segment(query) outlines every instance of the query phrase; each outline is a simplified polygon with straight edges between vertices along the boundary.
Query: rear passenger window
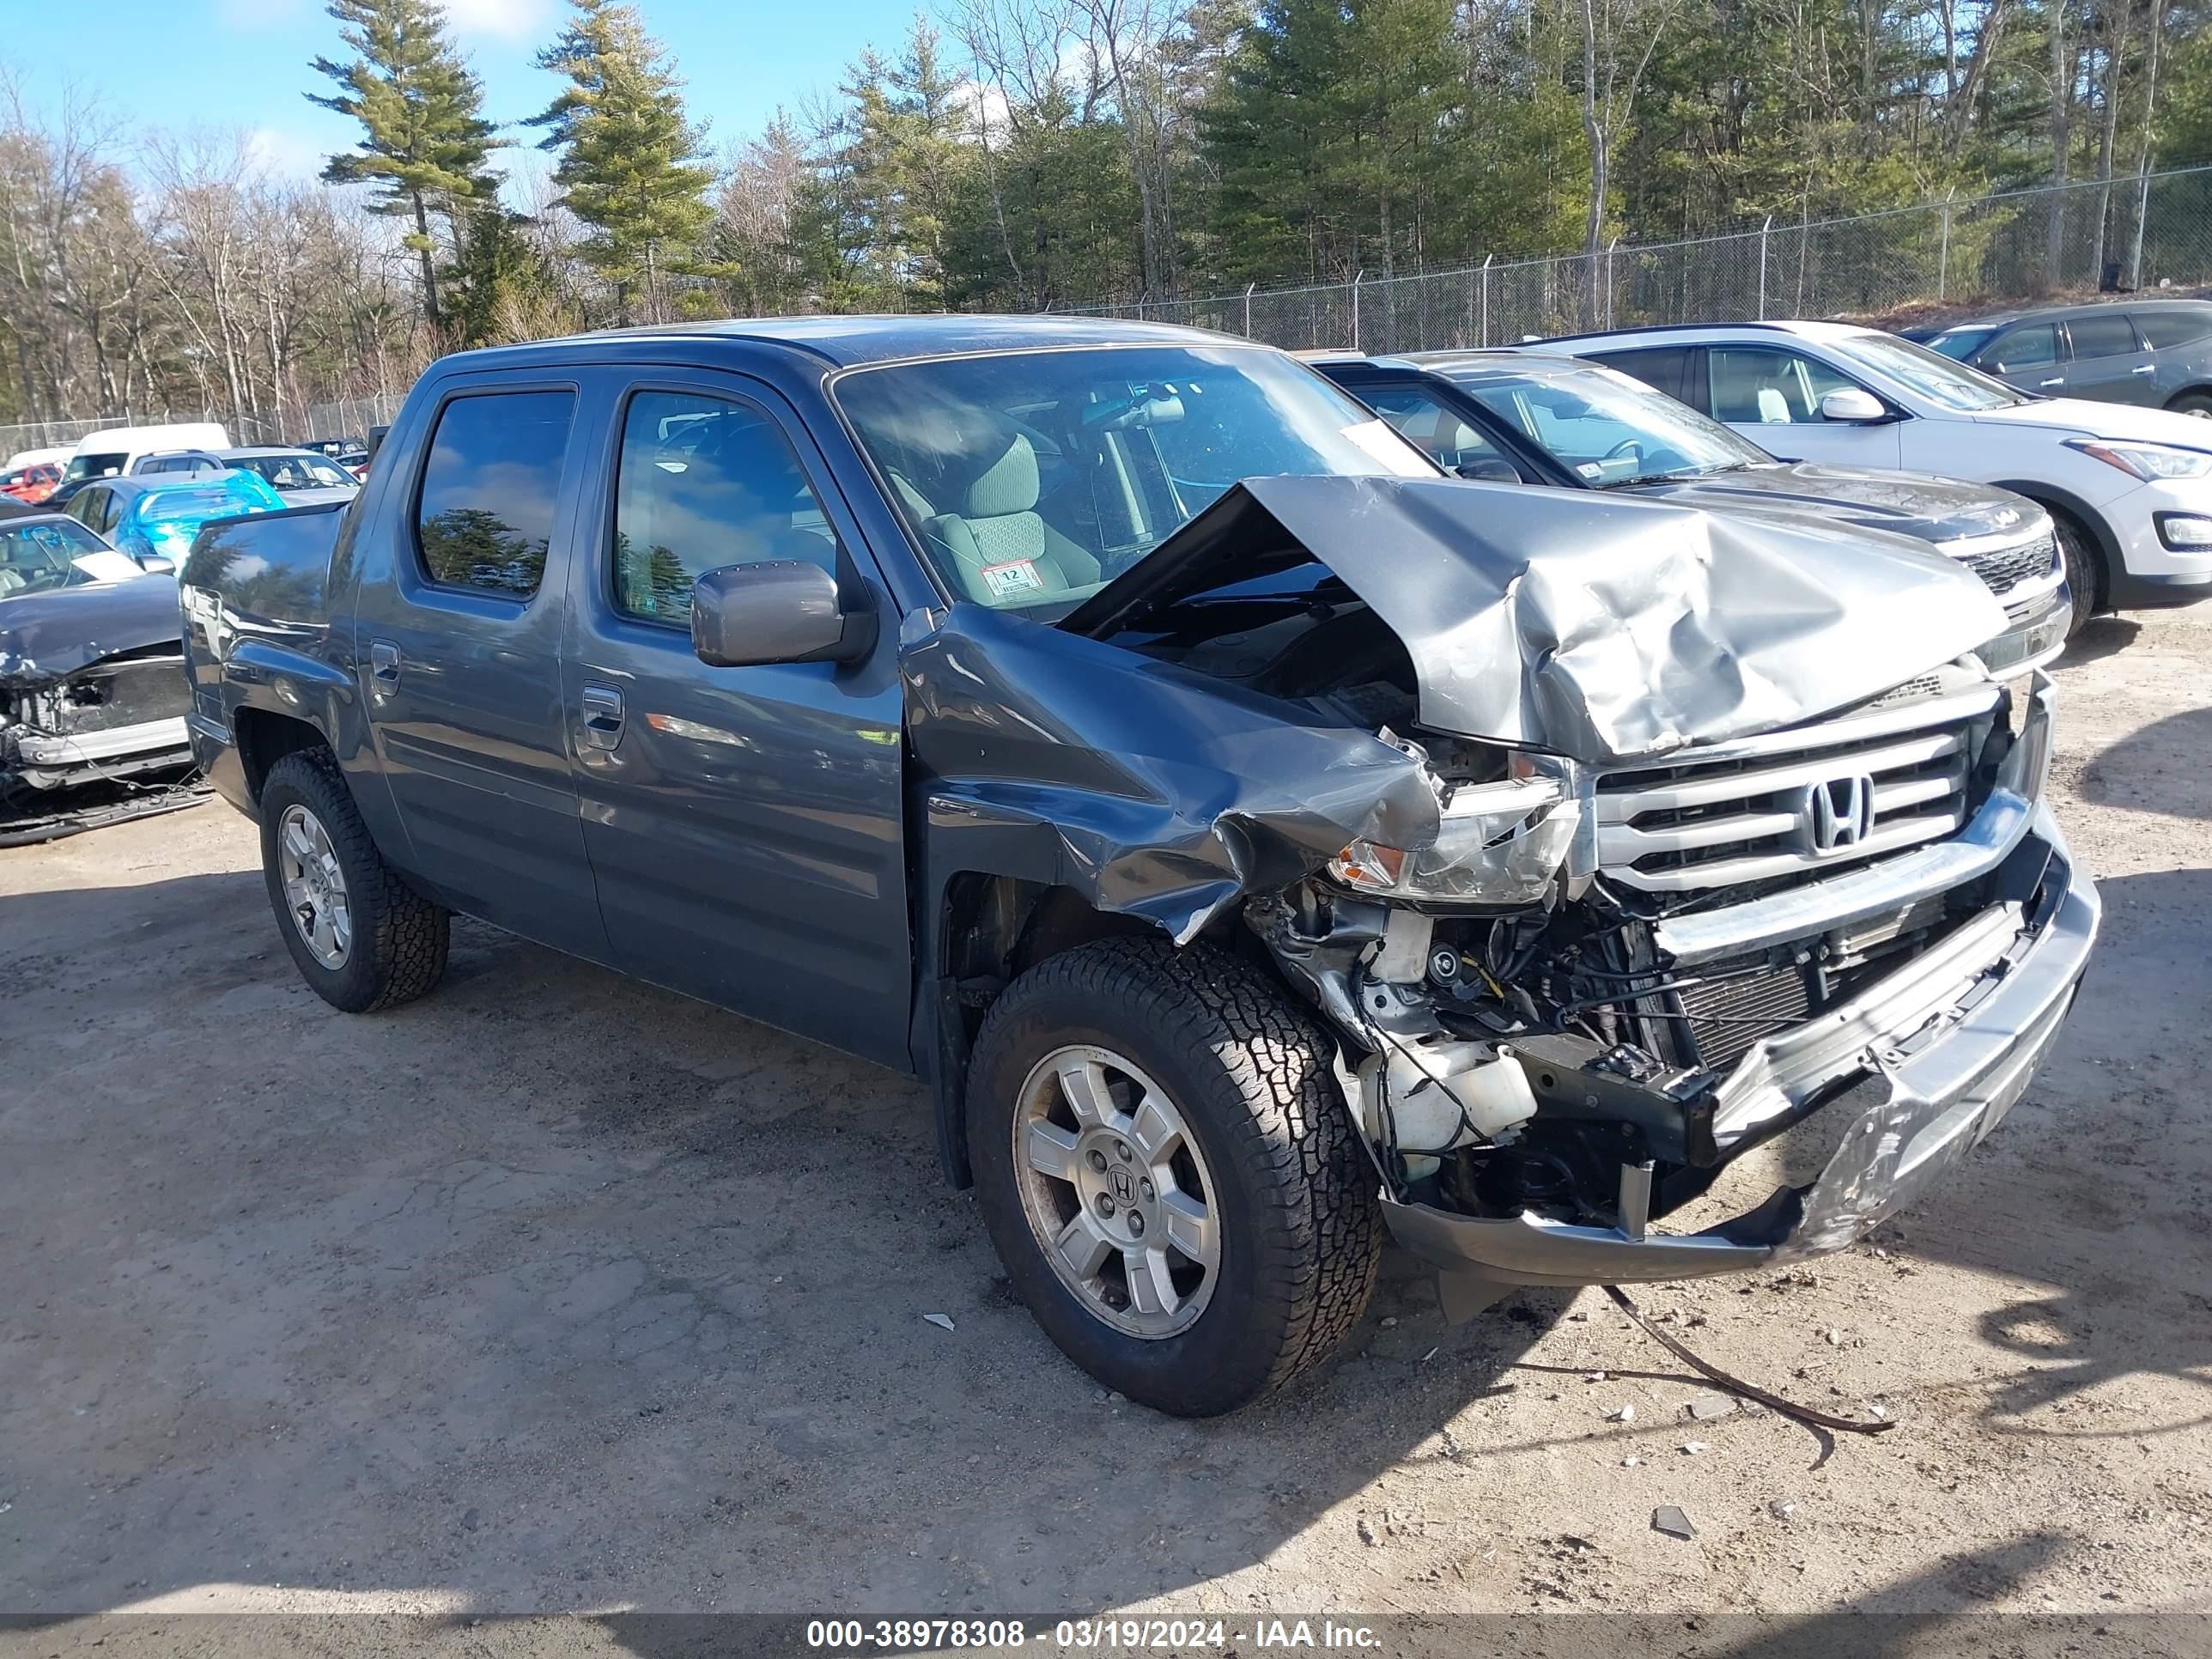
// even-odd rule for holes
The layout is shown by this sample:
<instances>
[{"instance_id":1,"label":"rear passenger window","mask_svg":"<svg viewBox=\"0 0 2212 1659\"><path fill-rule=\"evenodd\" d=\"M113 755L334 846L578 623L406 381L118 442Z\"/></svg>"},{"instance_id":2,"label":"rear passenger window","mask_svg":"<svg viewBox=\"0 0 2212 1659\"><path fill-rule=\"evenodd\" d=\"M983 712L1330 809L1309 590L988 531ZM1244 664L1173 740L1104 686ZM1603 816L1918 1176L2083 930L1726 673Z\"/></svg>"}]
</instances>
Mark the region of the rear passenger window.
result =
<instances>
[{"instance_id":1,"label":"rear passenger window","mask_svg":"<svg viewBox=\"0 0 2212 1659\"><path fill-rule=\"evenodd\" d=\"M1680 397L1686 362L1690 349L1668 347L1644 349L1590 355L1592 360L1632 376L1669 397Z\"/></svg>"},{"instance_id":2,"label":"rear passenger window","mask_svg":"<svg viewBox=\"0 0 2212 1659\"><path fill-rule=\"evenodd\" d=\"M2132 313L2136 328L2152 349L2161 349L2178 346L2212 335L2212 307L2202 307L2182 304L2166 304L2142 309Z\"/></svg>"},{"instance_id":3,"label":"rear passenger window","mask_svg":"<svg viewBox=\"0 0 2212 1659\"><path fill-rule=\"evenodd\" d=\"M633 396L624 421L613 526L614 598L618 611L640 619L689 627L694 580L706 571L735 563L799 560L836 571L837 544L788 440L770 418L753 406L699 394L647 392Z\"/></svg>"},{"instance_id":4,"label":"rear passenger window","mask_svg":"<svg viewBox=\"0 0 2212 1659\"><path fill-rule=\"evenodd\" d=\"M2124 314L2115 313L2104 316L2079 318L2068 324L2074 359L2083 360L2130 355L2139 349L2131 327Z\"/></svg>"},{"instance_id":5,"label":"rear passenger window","mask_svg":"<svg viewBox=\"0 0 2212 1659\"><path fill-rule=\"evenodd\" d=\"M526 599L536 592L544 575L574 398L566 391L473 395L456 398L441 411L422 477L417 509L418 542L426 574L437 583Z\"/></svg>"}]
</instances>

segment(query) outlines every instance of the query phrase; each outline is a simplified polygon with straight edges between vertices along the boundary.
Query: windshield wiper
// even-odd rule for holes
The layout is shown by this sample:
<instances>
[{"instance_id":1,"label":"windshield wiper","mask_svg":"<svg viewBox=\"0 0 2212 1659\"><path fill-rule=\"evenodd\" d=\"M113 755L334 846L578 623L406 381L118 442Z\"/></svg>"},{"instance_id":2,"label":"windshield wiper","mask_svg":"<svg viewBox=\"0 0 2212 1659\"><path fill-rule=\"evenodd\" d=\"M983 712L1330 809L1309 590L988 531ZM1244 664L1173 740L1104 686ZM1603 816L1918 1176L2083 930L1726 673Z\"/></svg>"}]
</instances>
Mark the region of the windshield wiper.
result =
<instances>
[{"instance_id":1,"label":"windshield wiper","mask_svg":"<svg viewBox=\"0 0 2212 1659\"><path fill-rule=\"evenodd\" d=\"M1748 461L1736 461L1707 468L1689 467L1654 473L1646 473L1592 485L1595 489L1615 489L1658 483L1701 478L1750 469L1754 464Z\"/></svg>"}]
</instances>

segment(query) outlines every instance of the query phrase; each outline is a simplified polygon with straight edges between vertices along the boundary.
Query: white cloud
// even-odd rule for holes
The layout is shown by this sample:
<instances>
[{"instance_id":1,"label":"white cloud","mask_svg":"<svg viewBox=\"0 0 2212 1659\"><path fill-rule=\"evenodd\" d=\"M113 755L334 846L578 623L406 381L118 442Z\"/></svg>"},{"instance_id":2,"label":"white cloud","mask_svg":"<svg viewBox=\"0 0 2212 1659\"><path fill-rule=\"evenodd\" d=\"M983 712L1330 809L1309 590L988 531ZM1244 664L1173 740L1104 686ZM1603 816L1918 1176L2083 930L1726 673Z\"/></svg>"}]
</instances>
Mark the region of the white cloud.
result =
<instances>
[{"instance_id":1,"label":"white cloud","mask_svg":"<svg viewBox=\"0 0 2212 1659\"><path fill-rule=\"evenodd\" d=\"M537 35L549 27L555 10L553 0L443 0L448 20L457 33L520 40ZM245 0L256 4L264 0Z\"/></svg>"},{"instance_id":2,"label":"white cloud","mask_svg":"<svg viewBox=\"0 0 2212 1659\"><path fill-rule=\"evenodd\" d=\"M294 131L263 125L250 131L246 137L246 154L254 169L271 179L298 181L311 180L319 174L328 157L325 147L313 139Z\"/></svg>"}]
</instances>

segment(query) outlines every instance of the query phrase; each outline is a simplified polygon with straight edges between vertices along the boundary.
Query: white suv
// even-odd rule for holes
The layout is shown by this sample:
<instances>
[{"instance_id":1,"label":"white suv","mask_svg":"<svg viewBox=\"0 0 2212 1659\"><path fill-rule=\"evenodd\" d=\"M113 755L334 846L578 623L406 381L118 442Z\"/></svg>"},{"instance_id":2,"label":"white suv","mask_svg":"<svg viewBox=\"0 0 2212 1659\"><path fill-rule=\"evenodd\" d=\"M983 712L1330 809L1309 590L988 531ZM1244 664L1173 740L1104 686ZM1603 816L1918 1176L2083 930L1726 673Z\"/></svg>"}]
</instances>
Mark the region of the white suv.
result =
<instances>
[{"instance_id":1,"label":"white suv","mask_svg":"<svg viewBox=\"0 0 2212 1659\"><path fill-rule=\"evenodd\" d=\"M1793 322L1668 326L1544 341L1540 349L1594 359L1628 373L1728 424L1778 457L1946 475L2008 489L2045 506L2057 523L2078 623L2094 612L2212 599L2212 420L2157 410L2033 395L1885 331L1842 323Z\"/></svg>"}]
</instances>

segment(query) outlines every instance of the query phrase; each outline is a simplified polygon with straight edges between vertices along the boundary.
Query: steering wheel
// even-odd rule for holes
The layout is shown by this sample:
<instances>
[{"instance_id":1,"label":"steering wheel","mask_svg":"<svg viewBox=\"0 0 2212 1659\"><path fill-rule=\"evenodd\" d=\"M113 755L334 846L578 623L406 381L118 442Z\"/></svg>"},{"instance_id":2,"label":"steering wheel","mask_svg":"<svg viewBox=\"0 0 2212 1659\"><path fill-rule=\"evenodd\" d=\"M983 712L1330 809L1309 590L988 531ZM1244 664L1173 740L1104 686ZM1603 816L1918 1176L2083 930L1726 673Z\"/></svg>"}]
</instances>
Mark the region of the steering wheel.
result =
<instances>
[{"instance_id":1,"label":"steering wheel","mask_svg":"<svg viewBox=\"0 0 2212 1659\"><path fill-rule=\"evenodd\" d=\"M1607 451L1602 459L1608 461L1623 459L1630 459L1640 464L1645 459L1641 440L1632 437L1625 439Z\"/></svg>"}]
</instances>

